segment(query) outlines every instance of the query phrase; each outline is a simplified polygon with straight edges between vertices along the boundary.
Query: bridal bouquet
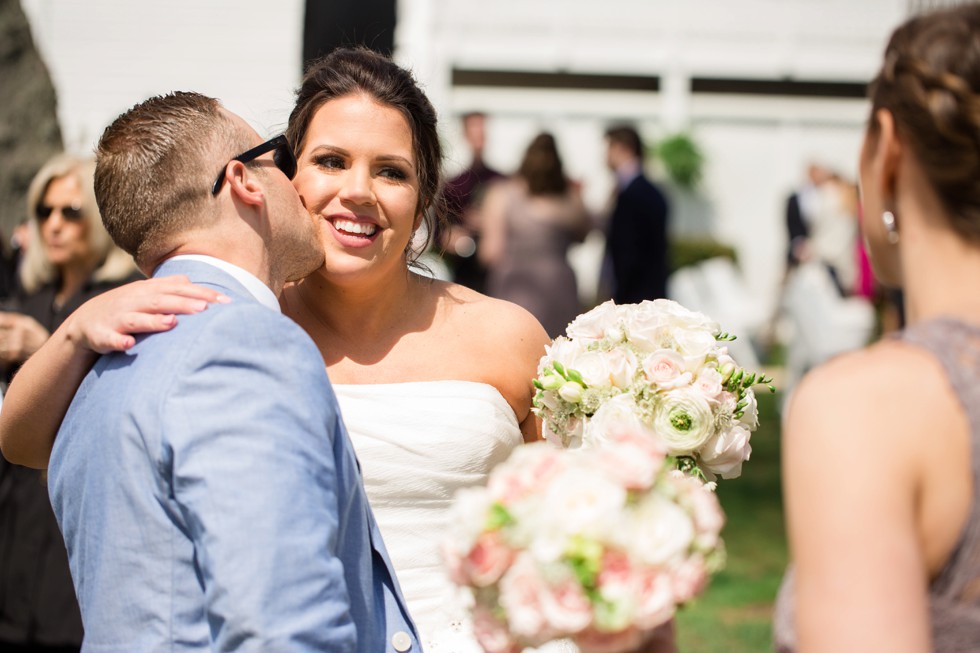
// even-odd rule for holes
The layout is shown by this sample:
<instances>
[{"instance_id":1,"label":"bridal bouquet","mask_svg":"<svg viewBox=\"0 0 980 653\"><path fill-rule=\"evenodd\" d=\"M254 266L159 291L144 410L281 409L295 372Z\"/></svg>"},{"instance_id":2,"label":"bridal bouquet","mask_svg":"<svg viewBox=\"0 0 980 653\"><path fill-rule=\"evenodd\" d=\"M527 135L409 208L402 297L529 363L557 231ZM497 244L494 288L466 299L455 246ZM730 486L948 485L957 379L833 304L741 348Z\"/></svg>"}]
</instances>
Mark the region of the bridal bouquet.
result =
<instances>
[{"instance_id":1,"label":"bridal bouquet","mask_svg":"<svg viewBox=\"0 0 980 653\"><path fill-rule=\"evenodd\" d=\"M557 639L571 638L583 653L614 653L636 649L653 629L671 619L677 607L700 593L725 556L719 535L725 519L715 494L699 480L677 470L660 443L622 425L606 433L607 446L593 450L563 450L542 442L516 448L508 459L492 471L487 486L459 490L449 522L454 530L443 548L451 578L473 596L472 611L476 637L488 653L509 653Z\"/></svg>"},{"instance_id":2,"label":"bridal bouquet","mask_svg":"<svg viewBox=\"0 0 980 653\"><path fill-rule=\"evenodd\" d=\"M562 336L549 345L539 365L533 411L543 420L546 440L565 448L591 448L603 445L613 425L629 424L661 442L681 469L707 480L737 477L750 454L750 434L758 425L757 404L752 385L770 383L772 379L740 369L728 353L725 343L734 339L705 315L687 309L672 300L661 299L622 306L609 301L577 317Z\"/></svg>"}]
</instances>

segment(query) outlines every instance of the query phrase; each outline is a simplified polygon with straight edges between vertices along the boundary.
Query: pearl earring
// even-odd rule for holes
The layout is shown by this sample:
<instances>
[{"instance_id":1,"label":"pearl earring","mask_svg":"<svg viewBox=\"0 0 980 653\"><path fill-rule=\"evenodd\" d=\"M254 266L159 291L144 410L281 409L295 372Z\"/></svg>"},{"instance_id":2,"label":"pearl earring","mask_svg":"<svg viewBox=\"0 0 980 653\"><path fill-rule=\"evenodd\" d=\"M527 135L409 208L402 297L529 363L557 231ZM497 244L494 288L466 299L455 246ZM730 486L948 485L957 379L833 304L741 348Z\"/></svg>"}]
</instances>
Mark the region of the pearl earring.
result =
<instances>
[{"instance_id":1,"label":"pearl earring","mask_svg":"<svg viewBox=\"0 0 980 653\"><path fill-rule=\"evenodd\" d=\"M897 244L899 240L898 225L894 213L890 211L884 211L882 214L882 221L886 230L886 237L888 242L893 245Z\"/></svg>"}]
</instances>

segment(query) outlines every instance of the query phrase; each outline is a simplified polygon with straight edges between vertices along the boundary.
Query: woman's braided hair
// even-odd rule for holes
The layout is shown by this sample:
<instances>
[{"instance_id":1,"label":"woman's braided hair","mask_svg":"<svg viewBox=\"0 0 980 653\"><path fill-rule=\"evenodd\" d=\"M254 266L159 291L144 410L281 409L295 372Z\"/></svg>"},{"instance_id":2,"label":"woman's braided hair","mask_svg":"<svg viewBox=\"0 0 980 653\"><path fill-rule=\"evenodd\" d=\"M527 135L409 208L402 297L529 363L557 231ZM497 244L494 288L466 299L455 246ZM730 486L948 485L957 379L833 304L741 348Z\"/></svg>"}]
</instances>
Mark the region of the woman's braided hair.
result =
<instances>
[{"instance_id":1,"label":"woman's braided hair","mask_svg":"<svg viewBox=\"0 0 980 653\"><path fill-rule=\"evenodd\" d=\"M918 158L926 175L950 216L953 229L967 239L980 242L980 93L980 3L972 3L948 9L921 15L906 22L894 32L886 48L882 69L868 88L872 104L872 132L878 127L873 117L878 109L888 109L895 118L896 129Z\"/></svg>"}]
</instances>

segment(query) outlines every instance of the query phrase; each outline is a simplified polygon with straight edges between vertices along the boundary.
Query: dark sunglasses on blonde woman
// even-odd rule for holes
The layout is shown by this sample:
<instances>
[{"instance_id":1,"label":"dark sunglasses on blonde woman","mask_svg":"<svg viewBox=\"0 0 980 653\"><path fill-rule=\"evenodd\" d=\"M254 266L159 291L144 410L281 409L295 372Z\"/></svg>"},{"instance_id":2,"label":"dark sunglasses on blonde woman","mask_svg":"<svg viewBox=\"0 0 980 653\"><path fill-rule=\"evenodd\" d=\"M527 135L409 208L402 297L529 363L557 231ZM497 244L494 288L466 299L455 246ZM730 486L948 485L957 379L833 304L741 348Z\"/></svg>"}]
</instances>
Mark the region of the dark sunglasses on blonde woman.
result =
<instances>
[{"instance_id":1,"label":"dark sunglasses on blonde woman","mask_svg":"<svg viewBox=\"0 0 980 653\"><path fill-rule=\"evenodd\" d=\"M42 222L48 219L54 211L59 211L63 219L70 222L76 222L85 218L80 204L57 206L50 206L41 204L36 207L36 216Z\"/></svg>"}]
</instances>

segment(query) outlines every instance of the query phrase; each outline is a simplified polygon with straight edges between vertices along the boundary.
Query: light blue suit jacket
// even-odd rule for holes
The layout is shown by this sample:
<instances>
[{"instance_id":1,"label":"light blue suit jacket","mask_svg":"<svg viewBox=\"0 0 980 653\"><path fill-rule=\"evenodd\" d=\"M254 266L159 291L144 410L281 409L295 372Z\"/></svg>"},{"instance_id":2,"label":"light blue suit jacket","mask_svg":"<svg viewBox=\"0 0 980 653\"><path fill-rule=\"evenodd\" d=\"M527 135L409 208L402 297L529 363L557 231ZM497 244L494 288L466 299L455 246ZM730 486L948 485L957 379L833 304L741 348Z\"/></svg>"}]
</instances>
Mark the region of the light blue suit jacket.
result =
<instances>
[{"instance_id":1,"label":"light blue suit jacket","mask_svg":"<svg viewBox=\"0 0 980 653\"><path fill-rule=\"evenodd\" d=\"M233 303L212 305L200 314L181 317L178 328L139 339L131 351L103 356L84 380L59 431L49 467L49 491L66 542L85 629L85 652L221 651L377 652L421 649L363 489L359 470L317 347L293 321L261 305L231 276L206 263L174 260L161 266L156 276L182 274L231 296Z\"/></svg>"}]
</instances>

